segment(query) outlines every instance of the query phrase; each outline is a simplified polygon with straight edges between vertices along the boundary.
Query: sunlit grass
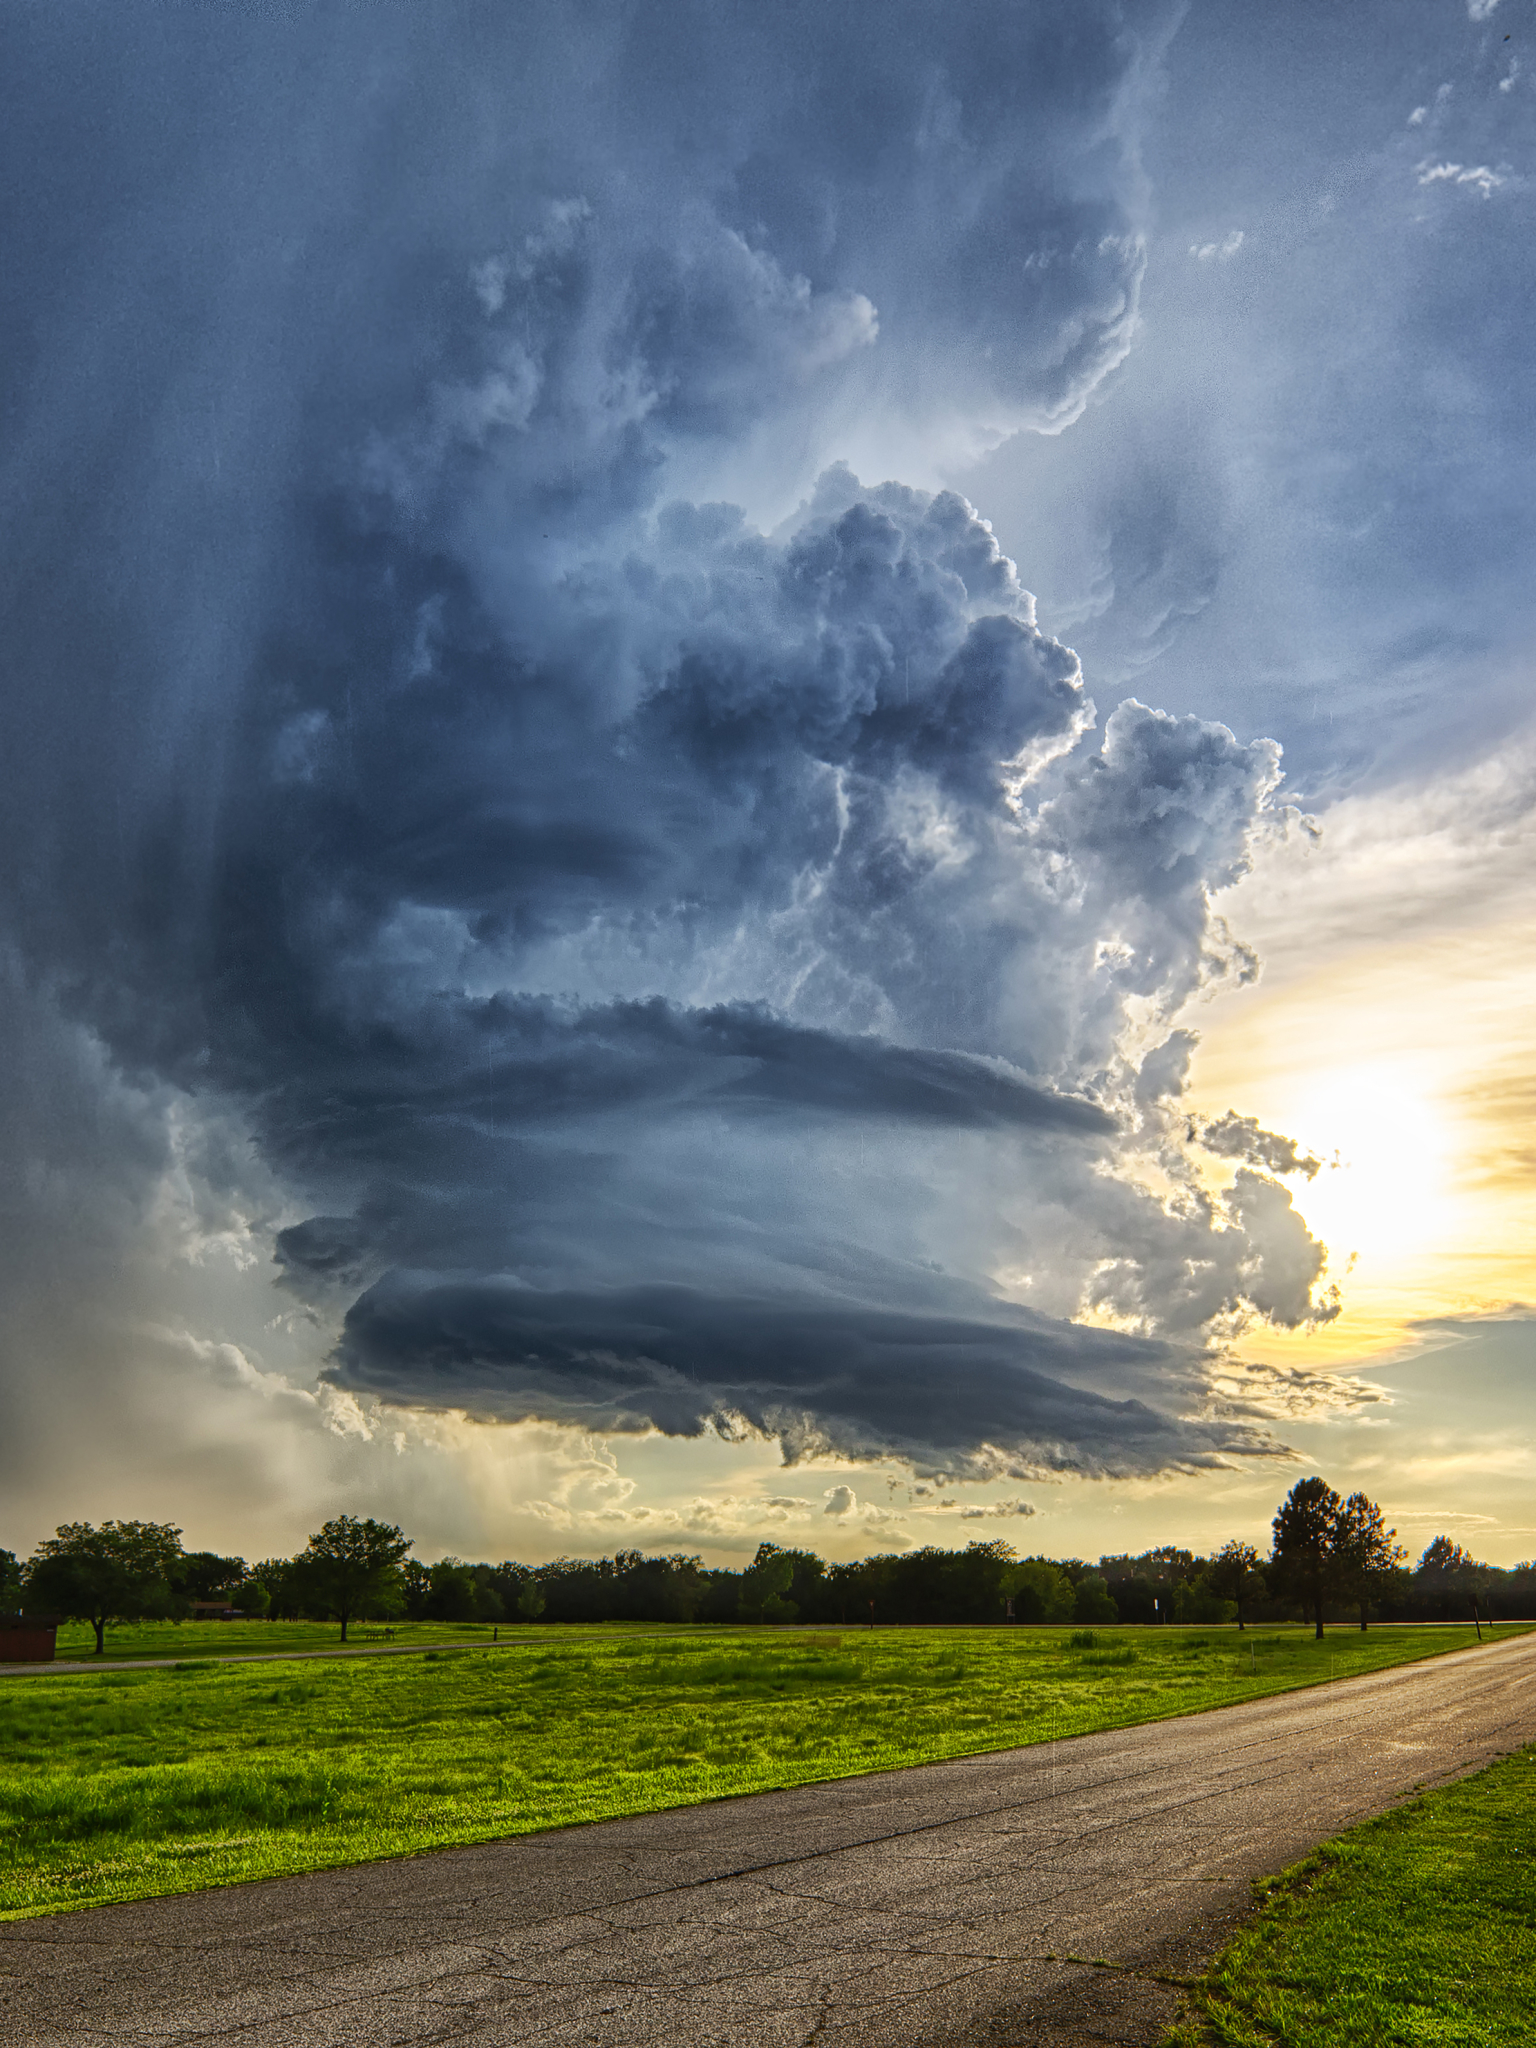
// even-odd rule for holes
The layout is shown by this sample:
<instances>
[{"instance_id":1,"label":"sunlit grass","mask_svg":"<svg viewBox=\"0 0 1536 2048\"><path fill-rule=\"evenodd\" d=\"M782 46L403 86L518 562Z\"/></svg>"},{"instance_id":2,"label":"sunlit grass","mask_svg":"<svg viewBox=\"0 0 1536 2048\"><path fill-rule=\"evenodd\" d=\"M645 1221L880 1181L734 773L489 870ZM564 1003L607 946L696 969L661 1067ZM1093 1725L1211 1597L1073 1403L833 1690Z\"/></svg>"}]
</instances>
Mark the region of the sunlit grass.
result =
<instances>
[{"instance_id":1,"label":"sunlit grass","mask_svg":"<svg viewBox=\"0 0 1536 2048\"><path fill-rule=\"evenodd\" d=\"M871 1633L688 1632L629 1636L573 1628L520 1637L512 1647L294 1664L221 1665L193 1659L175 1668L0 1681L0 1916L13 1917L376 1858L933 1760L1162 1718L1468 1646L1466 1628L1343 1631L1318 1645L1306 1631L1099 1630L1075 1643L1065 1630L883 1630Z\"/></svg>"},{"instance_id":2,"label":"sunlit grass","mask_svg":"<svg viewBox=\"0 0 1536 2048\"><path fill-rule=\"evenodd\" d=\"M1536 2035L1536 1751L1529 1750L1352 1831L1258 1890L1260 1910L1192 1992L1186 2019L1168 2036L1165 2048L1386 2048L1390 2044L1457 2044L1457 2048L1524 2048Z\"/></svg>"}]
</instances>

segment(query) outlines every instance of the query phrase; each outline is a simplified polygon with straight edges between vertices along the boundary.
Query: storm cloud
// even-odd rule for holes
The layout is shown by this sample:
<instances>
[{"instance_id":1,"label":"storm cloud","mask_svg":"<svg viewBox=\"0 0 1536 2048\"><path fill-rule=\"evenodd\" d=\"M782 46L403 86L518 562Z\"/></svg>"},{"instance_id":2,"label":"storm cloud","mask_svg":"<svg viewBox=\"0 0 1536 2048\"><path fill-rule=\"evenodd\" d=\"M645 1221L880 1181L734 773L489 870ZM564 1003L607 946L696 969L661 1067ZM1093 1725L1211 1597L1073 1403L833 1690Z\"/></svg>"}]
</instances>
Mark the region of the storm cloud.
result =
<instances>
[{"instance_id":1,"label":"storm cloud","mask_svg":"<svg viewBox=\"0 0 1536 2048\"><path fill-rule=\"evenodd\" d=\"M1273 1442L1261 1426L1245 1437L1228 1426L1183 1427L1138 1400L1112 1400L1065 1382L1060 1375L1163 1362L1167 1346L1055 1322L992 1303L971 1318L897 1313L827 1298L770 1299L716 1296L677 1286L577 1295L482 1283L417 1289L395 1285L375 1287L350 1309L337 1357L347 1381L389 1398L423 1399L501 1419L555 1415L601 1431L659 1428L676 1435L748 1429L779 1437L790 1460L829 1450L853 1458L898 1457L917 1471L939 1470L978 1478L1031 1477L1064 1470L1119 1475L1221 1464L1236 1451L1269 1452Z\"/></svg>"},{"instance_id":2,"label":"storm cloud","mask_svg":"<svg viewBox=\"0 0 1536 2048\"><path fill-rule=\"evenodd\" d=\"M957 492L862 478L848 456L959 449L1072 419L1131 344L1142 265L1138 124L1176 9L1073 4L1011 11L542 6L322 18L199 16L169 41L132 7L12 24L22 76L74 81L67 133L112 110L98 149L44 195L19 259L39 312L5 343L22 397L5 504L15 566L6 819L9 943L53 1004L135 1087L242 1122L287 1211L260 1226L334 1387L399 1405L618 1431L761 1431L796 1456L894 1457L928 1473L1155 1472L1276 1448L1252 1418L1205 1419L1201 1359L1246 1319L1317 1320L1324 1257L1271 1172L1292 1170L1283 1139L1202 1140L1247 1161L1228 1194L1205 1188L1178 1108L1181 1005L1256 963L1211 908L1278 805L1279 747L1128 699L1100 724L1076 655L1049 632L982 514Z\"/></svg>"}]
</instances>

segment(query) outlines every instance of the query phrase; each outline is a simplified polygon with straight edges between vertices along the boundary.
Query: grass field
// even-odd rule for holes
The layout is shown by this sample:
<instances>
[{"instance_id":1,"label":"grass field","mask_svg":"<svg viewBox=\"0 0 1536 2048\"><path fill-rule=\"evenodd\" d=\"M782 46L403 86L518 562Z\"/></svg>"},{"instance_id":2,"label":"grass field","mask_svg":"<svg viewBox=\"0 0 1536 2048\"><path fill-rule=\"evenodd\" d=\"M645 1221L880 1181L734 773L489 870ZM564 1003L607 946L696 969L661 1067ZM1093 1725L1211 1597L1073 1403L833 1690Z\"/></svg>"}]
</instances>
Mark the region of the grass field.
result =
<instances>
[{"instance_id":1,"label":"grass field","mask_svg":"<svg viewBox=\"0 0 1536 2048\"><path fill-rule=\"evenodd\" d=\"M189 1659L175 1668L0 1680L0 1917L14 1917L358 1861L933 1760L1166 1717L1468 1646L1468 1629L1380 1628L1315 1641L1305 1630L1102 1630L1089 1642L1064 1630L895 1630L844 1634L655 1634L631 1638L572 1628L507 1647L308 1663L228 1665Z\"/></svg>"},{"instance_id":2,"label":"grass field","mask_svg":"<svg viewBox=\"0 0 1536 2048\"><path fill-rule=\"evenodd\" d=\"M1165 2048L1417 2048L1528 2048L1536 2034L1536 1750L1531 1749L1353 1831L1259 1889L1260 1911L1192 1993L1189 2017L1168 2037Z\"/></svg>"}]
</instances>

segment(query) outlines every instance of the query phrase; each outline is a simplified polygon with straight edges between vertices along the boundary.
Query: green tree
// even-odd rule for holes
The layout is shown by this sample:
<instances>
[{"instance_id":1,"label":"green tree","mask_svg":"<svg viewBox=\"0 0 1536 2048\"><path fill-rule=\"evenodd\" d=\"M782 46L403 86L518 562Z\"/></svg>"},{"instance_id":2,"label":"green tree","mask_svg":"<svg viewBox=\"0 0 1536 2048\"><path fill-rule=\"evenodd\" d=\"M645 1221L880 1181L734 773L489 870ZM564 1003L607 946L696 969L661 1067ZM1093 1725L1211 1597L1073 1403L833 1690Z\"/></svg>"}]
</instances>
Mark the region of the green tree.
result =
<instances>
[{"instance_id":1,"label":"green tree","mask_svg":"<svg viewBox=\"0 0 1536 2048\"><path fill-rule=\"evenodd\" d=\"M1324 1636L1323 1606L1336 1583L1339 1567L1336 1539L1344 1503L1321 1477L1314 1476L1296 1482L1273 1520L1273 1560L1278 1576L1314 1614L1316 1638Z\"/></svg>"},{"instance_id":2,"label":"green tree","mask_svg":"<svg viewBox=\"0 0 1536 2048\"><path fill-rule=\"evenodd\" d=\"M1206 1574L1207 1580L1218 1594L1235 1605L1239 1630L1245 1629L1244 1603L1263 1596L1265 1583L1259 1568L1261 1557L1253 1545L1235 1538L1226 1543L1212 1559Z\"/></svg>"},{"instance_id":3,"label":"green tree","mask_svg":"<svg viewBox=\"0 0 1536 2048\"><path fill-rule=\"evenodd\" d=\"M1071 1619L1079 1624L1113 1623L1119 1620L1118 1610L1104 1577L1100 1574L1091 1572L1083 1574L1076 1587Z\"/></svg>"},{"instance_id":4,"label":"green tree","mask_svg":"<svg viewBox=\"0 0 1536 2048\"><path fill-rule=\"evenodd\" d=\"M448 1557L429 1567L429 1588L425 1611L427 1619L454 1624L469 1623L478 1618L477 1585L473 1568L456 1558Z\"/></svg>"},{"instance_id":5,"label":"green tree","mask_svg":"<svg viewBox=\"0 0 1536 2048\"><path fill-rule=\"evenodd\" d=\"M1235 1617L1235 1603L1218 1589L1206 1571L1190 1579L1177 1583L1169 1595L1172 1617L1176 1623L1201 1625L1231 1622Z\"/></svg>"},{"instance_id":6,"label":"green tree","mask_svg":"<svg viewBox=\"0 0 1536 2048\"><path fill-rule=\"evenodd\" d=\"M1076 1594L1068 1576L1047 1560L1035 1558L1009 1566L1003 1573L1001 1593L1013 1598L1015 1618L1023 1623L1064 1623L1074 1619Z\"/></svg>"},{"instance_id":7,"label":"green tree","mask_svg":"<svg viewBox=\"0 0 1536 2048\"><path fill-rule=\"evenodd\" d=\"M759 1545L752 1567L742 1575L738 1603L738 1614L743 1620L773 1622L794 1620L798 1611L796 1604L787 1597L794 1575L795 1555L769 1542Z\"/></svg>"},{"instance_id":8,"label":"green tree","mask_svg":"<svg viewBox=\"0 0 1536 2048\"><path fill-rule=\"evenodd\" d=\"M20 1564L16 1555L8 1550L0 1549L0 1613L15 1613L20 1609L22 1584Z\"/></svg>"},{"instance_id":9,"label":"green tree","mask_svg":"<svg viewBox=\"0 0 1536 2048\"><path fill-rule=\"evenodd\" d=\"M343 1515L327 1522L317 1534L311 1536L298 1562L304 1566L308 1589L341 1623L341 1641L346 1642L349 1622L371 1609L395 1607L402 1597L402 1565L412 1545L398 1526Z\"/></svg>"},{"instance_id":10,"label":"green tree","mask_svg":"<svg viewBox=\"0 0 1536 2048\"><path fill-rule=\"evenodd\" d=\"M103 1654L107 1626L169 1611L172 1603L172 1581L182 1557L181 1531L174 1526L135 1521L109 1521L97 1528L87 1522L60 1525L55 1536L40 1544L27 1564L24 1582L24 1607L31 1612L53 1611L92 1623L96 1639L96 1654Z\"/></svg>"},{"instance_id":11,"label":"green tree","mask_svg":"<svg viewBox=\"0 0 1536 2048\"><path fill-rule=\"evenodd\" d=\"M516 1608L523 1621L534 1622L543 1614L546 1604L545 1594L538 1580L530 1576L523 1582L516 1599Z\"/></svg>"},{"instance_id":12,"label":"green tree","mask_svg":"<svg viewBox=\"0 0 1536 2048\"><path fill-rule=\"evenodd\" d=\"M319 1603L308 1598L309 1565L304 1557L296 1559L270 1558L250 1566L246 1585L254 1590L260 1609L279 1621L295 1619L317 1610Z\"/></svg>"},{"instance_id":13,"label":"green tree","mask_svg":"<svg viewBox=\"0 0 1536 2048\"><path fill-rule=\"evenodd\" d=\"M1395 1529L1385 1528L1381 1511L1363 1492L1355 1492L1345 1500L1336 1517L1334 1536L1335 1574L1337 1586L1358 1604L1360 1629L1363 1633L1368 1627L1368 1604L1404 1560L1407 1553L1395 1542Z\"/></svg>"}]
</instances>

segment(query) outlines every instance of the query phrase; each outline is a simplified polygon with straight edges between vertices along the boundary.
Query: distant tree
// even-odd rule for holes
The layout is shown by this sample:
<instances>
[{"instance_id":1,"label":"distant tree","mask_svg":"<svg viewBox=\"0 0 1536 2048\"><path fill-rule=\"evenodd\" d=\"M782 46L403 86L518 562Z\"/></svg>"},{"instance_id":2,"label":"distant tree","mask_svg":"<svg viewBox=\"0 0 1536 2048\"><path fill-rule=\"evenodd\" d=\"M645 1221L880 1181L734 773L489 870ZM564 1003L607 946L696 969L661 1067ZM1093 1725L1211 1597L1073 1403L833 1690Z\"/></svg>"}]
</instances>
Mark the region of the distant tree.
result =
<instances>
[{"instance_id":1,"label":"distant tree","mask_svg":"<svg viewBox=\"0 0 1536 2048\"><path fill-rule=\"evenodd\" d=\"M785 1622L794 1620L798 1612L797 1605L788 1596L795 1569L795 1555L770 1542L759 1545L752 1567L742 1577L738 1601L738 1615L746 1621Z\"/></svg>"},{"instance_id":2,"label":"distant tree","mask_svg":"<svg viewBox=\"0 0 1536 2048\"><path fill-rule=\"evenodd\" d=\"M539 1581L531 1576L524 1581L516 1599L517 1612L525 1622L534 1622L543 1614L546 1604L546 1597Z\"/></svg>"},{"instance_id":3,"label":"distant tree","mask_svg":"<svg viewBox=\"0 0 1536 2048\"><path fill-rule=\"evenodd\" d=\"M1407 1555L1395 1541L1396 1531L1385 1527L1379 1506L1358 1490L1344 1501L1335 1518L1333 1542L1336 1586L1358 1604L1360 1629L1363 1633L1368 1627L1368 1607Z\"/></svg>"},{"instance_id":4,"label":"distant tree","mask_svg":"<svg viewBox=\"0 0 1536 2048\"><path fill-rule=\"evenodd\" d=\"M174 1612L183 1617L191 1611L193 1602L223 1598L230 1607L244 1605L237 1595L247 1579L247 1567L244 1558L223 1556L210 1552L184 1552L174 1566L171 1579Z\"/></svg>"},{"instance_id":5,"label":"distant tree","mask_svg":"<svg viewBox=\"0 0 1536 2048\"><path fill-rule=\"evenodd\" d=\"M1103 1576L1097 1573L1085 1573L1077 1582L1071 1619L1076 1623L1115 1623L1119 1619L1116 1603Z\"/></svg>"},{"instance_id":6,"label":"distant tree","mask_svg":"<svg viewBox=\"0 0 1536 2048\"><path fill-rule=\"evenodd\" d=\"M1447 1536L1439 1535L1431 1541L1421 1556L1415 1569L1417 1575L1443 1577L1475 1566L1477 1562L1473 1555Z\"/></svg>"},{"instance_id":7,"label":"distant tree","mask_svg":"<svg viewBox=\"0 0 1536 2048\"><path fill-rule=\"evenodd\" d=\"M1063 1623L1075 1619L1076 1594L1067 1575L1046 1559L1033 1558L1011 1566L1004 1575L1002 1591L1013 1599L1017 1621L1033 1623Z\"/></svg>"},{"instance_id":8,"label":"distant tree","mask_svg":"<svg viewBox=\"0 0 1536 2048\"><path fill-rule=\"evenodd\" d=\"M174 1526L135 1521L109 1521L97 1528L87 1522L61 1525L54 1536L40 1544L25 1568L22 1605L29 1612L52 1611L91 1623L96 1637L96 1654L103 1654L105 1629L110 1625L168 1612L173 1601L172 1580L182 1556L181 1531Z\"/></svg>"},{"instance_id":9,"label":"distant tree","mask_svg":"<svg viewBox=\"0 0 1536 2048\"><path fill-rule=\"evenodd\" d=\"M311 1592L309 1563L305 1557L288 1559L274 1558L263 1560L249 1567L246 1586L260 1589L255 1598L265 1595L264 1608L276 1619L293 1619L323 1611L323 1604Z\"/></svg>"},{"instance_id":10,"label":"distant tree","mask_svg":"<svg viewBox=\"0 0 1536 2048\"><path fill-rule=\"evenodd\" d=\"M455 1624L476 1620L476 1584L473 1569L456 1558L448 1557L429 1567L429 1589L425 1612L428 1619Z\"/></svg>"},{"instance_id":11,"label":"distant tree","mask_svg":"<svg viewBox=\"0 0 1536 2048\"><path fill-rule=\"evenodd\" d=\"M371 1609L397 1607L402 1597L401 1568L412 1543L398 1526L343 1515L327 1522L317 1534L311 1536L300 1561L314 1595L341 1623L341 1641L346 1642L349 1623Z\"/></svg>"},{"instance_id":12,"label":"distant tree","mask_svg":"<svg viewBox=\"0 0 1536 2048\"><path fill-rule=\"evenodd\" d=\"M1236 1603L1219 1589L1207 1570L1174 1585L1168 1596L1172 1618L1176 1623L1202 1625L1231 1622L1235 1617Z\"/></svg>"},{"instance_id":13,"label":"distant tree","mask_svg":"<svg viewBox=\"0 0 1536 2048\"><path fill-rule=\"evenodd\" d=\"M400 1589L406 1616L413 1621L426 1619L432 1584L430 1567L411 1557L402 1564L400 1574Z\"/></svg>"},{"instance_id":14,"label":"distant tree","mask_svg":"<svg viewBox=\"0 0 1536 2048\"><path fill-rule=\"evenodd\" d=\"M1314 1614L1316 1638L1324 1637L1323 1605L1334 1588L1338 1565L1335 1538L1343 1503L1322 1478L1314 1476L1296 1482L1273 1520L1273 1562L1278 1576Z\"/></svg>"},{"instance_id":15,"label":"distant tree","mask_svg":"<svg viewBox=\"0 0 1536 2048\"><path fill-rule=\"evenodd\" d=\"M271 1596L265 1581L251 1573L247 1574L232 1590L232 1605L248 1618L263 1618L268 1614L271 1604Z\"/></svg>"},{"instance_id":16,"label":"distant tree","mask_svg":"<svg viewBox=\"0 0 1536 2048\"><path fill-rule=\"evenodd\" d=\"M0 1549L0 1613L16 1613L21 1604L21 1568L17 1556L8 1550Z\"/></svg>"},{"instance_id":17,"label":"distant tree","mask_svg":"<svg viewBox=\"0 0 1536 2048\"><path fill-rule=\"evenodd\" d=\"M493 1567L482 1562L472 1568L475 1590L475 1616L478 1621L498 1623L506 1617L505 1597Z\"/></svg>"},{"instance_id":18,"label":"distant tree","mask_svg":"<svg viewBox=\"0 0 1536 2048\"><path fill-rule=\"evenodd\" d=\"M1260 1555L1252 1544L1233 1538L1211 1560L1206 1576L1215 1590L1236 1606L1238 1629L1245 1629L1245 1605L1249 1600L1262 1597L1266 1585L1260 1571Z\"/></svg>"}]
</instances>

